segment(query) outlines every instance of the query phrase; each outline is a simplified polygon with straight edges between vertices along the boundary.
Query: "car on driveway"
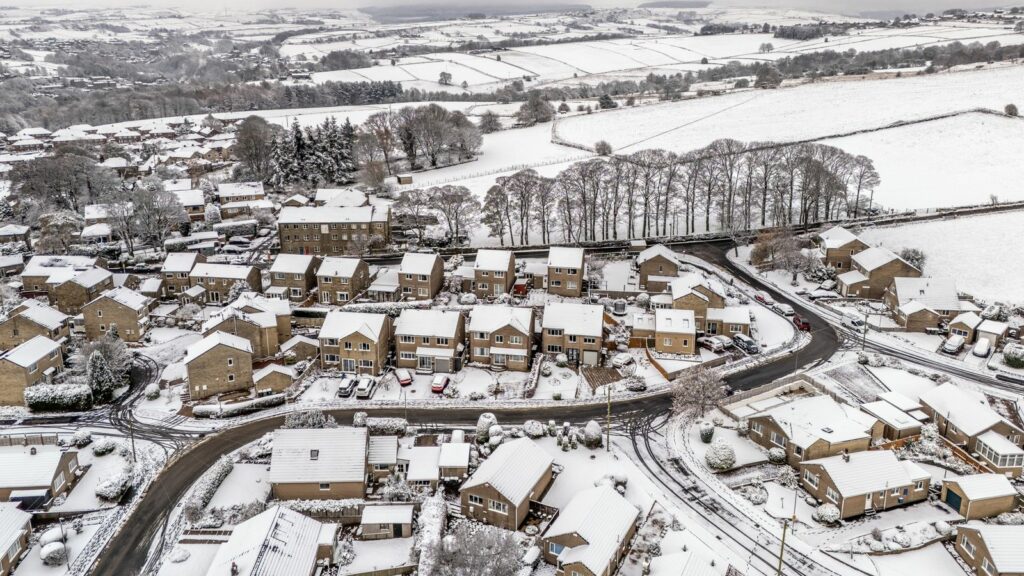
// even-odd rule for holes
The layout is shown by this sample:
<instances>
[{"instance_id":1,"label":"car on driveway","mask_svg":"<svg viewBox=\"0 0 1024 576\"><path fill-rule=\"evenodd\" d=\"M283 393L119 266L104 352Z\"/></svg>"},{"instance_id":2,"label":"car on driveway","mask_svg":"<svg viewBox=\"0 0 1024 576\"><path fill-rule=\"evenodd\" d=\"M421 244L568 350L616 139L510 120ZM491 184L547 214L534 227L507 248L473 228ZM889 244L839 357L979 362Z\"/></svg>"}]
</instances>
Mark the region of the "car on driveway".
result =
<instances>
[{"instance_id":1,"label":"car on driveway","mask_svg":"<svg viewBox=\"0 0 1024 576\"><path fill-rule=\"evenodd\" d=\"M796 314L792 317L792 321L796 328L801 331L810 331L811 327L810 323L808 321L798 314Z\"/></svg>"},{"instance_id":2,"label":"car on driveway","mask_svg":"<svg viewBox=\"0 0 1024 576\"><path fill-rule=\"evenodd\" d=\"M782 315L787 317L795 315L795 310L789 304L781 303L777 303L771 308L775 311Z\"/></svg>"},{"instance_id":3,"label":"car on driveway","mask_svg":"<svg viewBox=\"0 0 1024 576\"><path fill-rule=\"evenodd\" d=\"M356 397L360 399L367 399L371 397L376 387L376 381L374 378L366 376L359 379L359 380L356 386Z\"/></svg>"},{"instance_id":4,"label":"car on driveway","mask_svg":"<svg viewBox=\"0 0 1024 576\"><path fill-rule=\"evenodd\" d=\"M352 376L344 376L342 379L337 391L337 396L346 398L351 397L354 391L355 391L356 381Z\"/></svg>"},{"instance_id":5,"label":"car on driveway","mask_svg":"<svg viewBox=\"0 0 1024 576\"><path fill-rule=\"evenodd\" d=\"M404 368L397 368L394 373L397 380L401 387L407 386L413 384L413 377L409 370Z\"/></svg>"},{"instance_id":6,"label":"car on driveway","mask_svg":"<svg viewBox=\"0 0 1024 576\"><path fill-rule=\"evenodd\" d=\"M612 365L616 368L622 368L629 364L633 362L633 356L628 353L618 353L612 360Z\"/></svg>"},{"instance_id":7,"label":"car on driveway","mask_svg":"<svg viewBox=\"0 0 1024 576\"><path fill-rule=\"evenodd\" d=\"M721 352L724 348L723 344L712 336L704 336L697 339L697 343L713 352Z\"/></svg>"},{"instance_id":8,"label":"car on driveway","mask_svg":"<svg viewBox=\"0 0 1024 576\"><path fill-rule=\"evenodd\" d=\"M760 291L755 294L755 300L762 304L768 306L772 306L775 302L773 298L766 292Z\"/></svg>"},{"instance_id":9,"label":"car on driveway","mask_svg":"<svg viewBox=\"0 0 1024 576\"><path fill-rule=\"evenodd\" d=\"M741 333L733 335L733 340L737 348L738 348L751 355L755 355L760 353L760 349L758 343L753 338Z\"/></svg>"},{"instance_id":10,"label":"car on driveway","mask_svg":"<svg viewBox=\"0 0 1024 576\"><path fill-rule=\"evenodd\" d=\"M943 343L941 347L942 352L955 355L959 353L965 344L965 340L963 336L957 335L950 335Z\"/></svg>"},{"instance_id":11,"label":"car on driveway","mask_svg":"<svg viewBox=\"0 0 1024 576\"><path fill-rule=\"evenodd\" d=\"M436 374L433 378L431 385L431 391L434 393L443 393L447 387L450 381L449 375L443 374Z\"/></svg>"},{"instance_id":12,"label":"car on driveway","mask_svg":"<svg viewBox=\"0 0 1024 576\"><path fill-rule=\"evenodd\" d=\"M716 340L722 344L723 349L727 349L733 347L734 343L733 339L727 336L723 335L714 335L710 337Z\"/></svg>"},{"instance_id":13,"label":"car on driveway","mask_svg":"<svg viewBox=\"0 0 1024 576\"><path fill-rule=\"evenodd\" d=\"M975 345L972 350L972 354L977 357L983 358L987 358L991 351L991 343L988 339L982 338Z\"/></svg>"}]
</instances>

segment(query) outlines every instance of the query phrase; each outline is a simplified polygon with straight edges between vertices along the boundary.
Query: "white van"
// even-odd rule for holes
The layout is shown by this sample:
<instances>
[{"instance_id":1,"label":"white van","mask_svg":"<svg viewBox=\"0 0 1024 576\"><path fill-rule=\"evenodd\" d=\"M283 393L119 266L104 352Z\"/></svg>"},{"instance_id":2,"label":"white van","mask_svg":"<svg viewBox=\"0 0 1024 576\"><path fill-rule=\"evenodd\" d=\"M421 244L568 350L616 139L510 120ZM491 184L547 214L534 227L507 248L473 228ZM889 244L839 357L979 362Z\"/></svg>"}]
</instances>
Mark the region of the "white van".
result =
<instances>
[{"instance_id":1,"label":"white van","mask_svg":"<svg viewBox=\"0 0 1024 576\"><path fill-rule=\"evenodd\" d=\"M865 326L865 323L863 319L857 316L853 316L848 314L844 314L841 319L841 325L860 331L864 330Z\"/></svg>"}]
</instances>

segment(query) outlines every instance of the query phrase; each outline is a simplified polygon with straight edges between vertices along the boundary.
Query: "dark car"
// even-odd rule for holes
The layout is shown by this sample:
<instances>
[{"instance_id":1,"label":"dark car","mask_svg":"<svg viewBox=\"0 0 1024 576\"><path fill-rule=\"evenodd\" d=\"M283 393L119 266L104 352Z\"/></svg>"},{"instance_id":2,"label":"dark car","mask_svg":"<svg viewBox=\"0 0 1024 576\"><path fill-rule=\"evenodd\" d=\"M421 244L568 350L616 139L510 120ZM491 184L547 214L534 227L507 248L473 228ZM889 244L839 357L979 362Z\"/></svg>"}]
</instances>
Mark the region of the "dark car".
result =
<instances>
[{"instance_id":1,"label":"dark car","mask_svg":"<svg viewBox=\"0 0 1024 576\"><path fill-rule=\"evenodd\" d=\"M811 328L810 323L799 315L794 315L792 319L793 323L798 330L805 331L810 331Z\"/></svg>"},{"instance_id":2,"label":"dark car","mask_svg":"<svg viewBox=\"0 0 1024 576\"><path fill-rule=\"evenodd\" d=\"M742 333L738 333L733 336L733 340L736 346L745 352L752 355L759 354L760 352L760 348L757 342L752 338Z\"/></svg>"},{"instance_id":3,"label":"dark car","mask_svg":"<svg viewBox=\"0 0 1024 576\"><path fill-rule=\"evenodd\" d=\"M337 397L350 397L355 390L356 384L356 380L350 376L345 376L339 385L337 393Z\"/></svg>"}]
</instances>

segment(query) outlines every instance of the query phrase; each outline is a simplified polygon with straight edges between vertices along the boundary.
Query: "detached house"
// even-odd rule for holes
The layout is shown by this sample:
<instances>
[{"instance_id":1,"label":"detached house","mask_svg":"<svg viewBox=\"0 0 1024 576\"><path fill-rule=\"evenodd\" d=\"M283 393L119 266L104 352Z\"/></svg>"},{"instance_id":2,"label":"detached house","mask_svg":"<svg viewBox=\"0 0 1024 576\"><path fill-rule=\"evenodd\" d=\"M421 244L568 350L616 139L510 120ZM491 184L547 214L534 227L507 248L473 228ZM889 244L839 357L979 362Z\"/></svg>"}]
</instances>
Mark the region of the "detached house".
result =
<instances>
[{"instance_id":1,"label":"detached house","mask_svg":"<svg viewBox=\"0 0 1024 576\"><path fill-rule=\"evenodd\" d=\"M321 357L321 368L338 368L345 372L377 375L381 374L388 358L392 331L392 320L387 314L380 314L337 311L331 311L327 315L318 335Z\"/></svg>"},{"instance_id":2,"label":"detached house","mask_svg":"<svg viewBox=\"0 0 1024 576\"><path fill-rule=\"evenodd\" d=\"M709 309L724 309L726 305L725 295L712 287L710 283L695 273L691 273L671 281L668 288L672 301L672 308L679 310L691 310L694 314L698 332L705 332L705 324L709 315Z\"/></svg>"},{"instance_id":3,"label":"detached house","mask_svg":"<svg viewBox=\"0 0 1024 576\"><path fill-rule=\"evenodd\" d=\"M801 486L819 501L835 504L839 509L841 518L846 519L917 502L927 499L931 474L912 461L898 459L893 451L885 450L871 450L806 461L799 465Z\"/></svg>"},{"instance_id":4,"label":"detached house","mask_svg":"<svg viewBox=\"0 0 1024 576\"><path fill-rule=\"evenodd\" d=\"M439 256L435 254L407 253L403 257L398 272L399 285L402 298L408 300L429 300L434 298L440 290L444 279L444 267L443 262Z\"/></svg>"},{"instance_id":5,"label":"detached house","mask_svg":"<svg viewBox=\"0 0 1024 576\"><path fill-rule=\"evenodd\" d=\"M367 428L339 427L320 429L279 429L274 432L269 479L273 497L280 500L360 499L365 496L365 485L368 474L367 455L368 437Z\"/></svg>"},{"instance_id":6,"label":"detached house","mask_svg":"<svg viewBox=\"0 0 1024 576\"><path fill-rule=\"evenodd\" d=\"M461 370L465 348L465 323L463 315L457 311L446 311L426 309L404 309L395 324L396 365L405 368L411 368L420 372L431 373L435 372L452 373Z\"/></svg>"},{"instance_id":7,"label":"detached house","mask_svg":"<svg viewBox=\"0 0 1024 576\"><path fill-rule=\"evenodd\" d=\"M1024 539L1024 525L1000 525L971 522L965 525L958 526L954 548L960 557L968 566L973 574L980 576L1018 576L1024 573L1024 557L1021 553L1021 543Z\"/></svg>"},{"instance_id":8,"label":"detached house","mask_svg":"<svg viewBox=\"0 0 1024 576\"><path fill-rule=\"evenodd\" d=\"M237 308L229 307L215 313L203 324L201 330L204 336L208 336L217 332L222 332L240 337L249 341L255 358L267 358L276 355L280 348L280 342L276 317L273 313L264 311L252 312L246 312Z\"/></svg>"},{"instance_id":9,"label":"detached house","mask_svg":"<svg viewBox=\"0 0 1024 576\"><path fill-rule=\"evenodd\" d=\"M82 311L82 307L103 292L114 288L113 275L106 270L99 268L91 268L71 275L65 278L51 277L51 280L56 280L50 290L50 301L61 311L70 315L77 315Z\"/></svg>"},{"instance_id":10,"label":"detached house","mask_svg":"<svg viewBox=\"0 0 1024 576\"><path fill-rule=\"evenodd\" d=\"M359 258L328 257L323 260L316 272L317 284L320 303L342 305L354 299L369 287L371 279L369 268L366 262Z\"/></svg>"},{"instance_id":11,"label":"detached house","mask_svg":"<svg viewBox=\"0 0 1024 576\"><path fill-rule=\"evenodd\" d=\"M559 514L541 537L541 550L545 561L556 566L558 575L610 576L616 574L617 569L626 555L638 525L639 510L610 486L600 486L579 491Z\"/></svg>"},{"instance_id":12,"label":"detached house","mask_svg":"<svg viewBox=\"0 0 1024 576\"><path fill-rule=\"evenodd\" d=\"M655 350L661 353L670 354L693 355L696 351L696 320L693 312L689 310L665 309L656 309L654 315L654 326Z\"/></svg>"},{"instance_id":13,"label":"detached house","mask_svg":"<svg viewBox=\"0 0 1024 576\"><path fill-rule=\"evenodd\" d=\"M462 514L468 518L510 530L517 530L527 516L531 499L539 501L550 484L553 476L553 458L542 448L528 438L520 438L502 444L485 460L480 464L476 471L460 488L460 501Z\"/></svg>"},{"instance_id":14,"label":"detached house","mask_svg":"<svg viewBox=\"0 0 1024 576\"><path fill-rule=\"evenodd\" d=\"M294 576L313 576L321 573L323 565L333 563L336 556L337 524L325 524L285 507L277 505L237 525L228 539L218 546L205 576L260 576L274 574Z\"/></svg>"},{"instance_id":15,"label":"detached house","mask_svg":"<svg viewBox=\"0 0 1024 576\"><path fill-rule=\"evenodd\" d=\"M153 300L146 296L125 287L108 290L84 306L82 312L87 340L99 339L116 326L118 335L126 342L139 342L149 325L149 314Z\"/></svg>"},{"instance_id":16,"label":"detached house","mask_svg":"<svg viewBox=\"0 0 1024 576\"><path fill-rule=\"evenodd\" d=\"M265 198L265 190L262 182L251 182L225 183L218 184L217 196L219 201L223 203L260 200Z\"/></svg>"},{"instance_id":17,"label":"detached house","mask_svg":"<svg viewBox=\"0 0 1024 576\"><path fill-rule=\"evenodd\" d=\"M212 304L229 304L229 295L235 284L242 283L247 290L259 293L263 292L261 275L258 269L252 266L204 263L197 263L193 268L190 274L190 283L192 287L198 286L203 288L206 302Z\"/></svg>"},{"instance_id":18,"label":"detached house","mask_svg":"<svg viewBox=\"0 0 1024 576\"><path fill-rule=\"evenodd\" d=\"M44 295L50 297L50 303L55 302L50 293L52 288L58 284L68 280L78 273L99 266L105 266L101 259L82 256L48 255L35 255L27 262L22 272L23 295L27 297L34 297Z\"/></svg>"},{"instance_id":19,"label":"detached house","mask_svg":"<svg viewBox=\"0 0 1024 576\"><path fill-rule=\"evenodd\" d=\"M473 267L473 280L470 291L480 298L505 294L511 291L515 278L515 257L511 251L483 249L478 251Z\"/></svg>"},{"instance_id":20,"label":"detached house","mask_svg":"<svg viewBox=\"0 0 1024 576\"><path fill-rule=\"evenodd\" d=\"M872 299L879 299L883 297L885 290L893 281L897 277L920 277L922 272L892 252L884 248L874 247L858 252L851 257L851 270L837 276L838 290L843 297L854 297Z\"/></svg>"},{"instance_id":21,"label":"detached house","mask_svg":"<svg viewBox=\"0 0 1024 576\"><path fill-rule=\"evenodd\" d=\"M8 224L0 227L0 243L5 244L10 243L23 242L30 251L32 247L31 242L30 227L28 226L13 224Z\"/></svg>"},{"instance_id":22,"label":"detached house","mask_svg":"<svg viewBox=\"0 0 1024 576\"><path fill-rule=\"evenodd\" d=\"M286 254L282 253L277 255L270 269L271 287L267 292L271 295L294 301L304 301L317 284L316 270L320 263L319 258L308 255Z\"/></svg>"},{"instance_id":23,"label":"detached house","mask_svg":"<svg viewBox=\"0 0 1024 576\"><path fill-rule=\"evenodd\" d=\"M50 444L38 445L25 445L14 443L10 445L0 446L0 502L20 502L24 509L34 510L48 507L54 499L68 492L81 473L76 450L63 451L58 446Z\"/></svg>"},{"instance_id":24,"label":"detached house","mask_svg":"<svg viewBox=\"0 0 1024 576\"><path fill-rule=\"evenodd\" d=\"M530 369L530 359L533 340L533 309L504 306L475 306L470 313L469 327L471 362L489 365L493 368L526 371Z\"/></svg>"},{"instance_id":25,"label":"detached house","mask_svg":"<svg viewBox=\"0 0 1024 576\"><path fill-rule=\"evenodd\" d=\"M176 298L192 286L190 275L195 265L206 261L206 257L196 252L169 252L166 257L162 266L161 271L164 282L163 289L165 298Z\"/></svg>"},{"instance_id":26,"label":"detached house","mask_svg":"<svg viewBox=\"0 0 1024 576\"><path fill-rule=\"evenodd\" d=\"M191 400L199 400L223 393L246 390L253 387L252 348L248 340L222 332L215 332L189 347L187 351L185 362L189 381L188 388Z\"/></svg>"},{"instance_id":27,"label":"detached house","mask_svg":"<svg viewBox=\"0 0 1024 576\"><path fill-rule=\"evenodd\" d=\"M567 297L580 297L582 293L585 274L585 256L583 248L563 247L552 247L549 251L547 266L547 289L549 293Z\"/></svg>"},{"instance_id":28,"label":"detached house","mask_svg":"<svg viewBox=\"0 0 1024 576\"><path fill-rule=\"evenodd\" d=\"M851 259L853 255L869 248L867 244L860 240L856 235L842 227L837 226L818 234L815 238L822 264L826 266L830 266L841 272L851 269Z\"/></svg>"},{"instance_id":29,"label":"detached house","mask_svg":"<svg viewBox=\"0 0 1024 576\"><path fill-rule=\"evenodd\" d=\"M677 254L666 246L659 244L645 249L636 256L635 263L639 277L639 289L653 293L663 292L672 280L677 277L682 266Z\"/></svg>"},{"instance_id":30,"label":"detached house","mask_svg":"<svg viewBox=\"0 0 1024 576\"><path fill-rule=\"evenodd\" d=\"M0 404L21 406L25 405L24 391L28 387L51 379L53 375L63 370L64 364L60 344L44 336L36 336L0 355Z\"/></svg>"},{"instance_id":31,"label":"detached house","mask_svg":"<svg viewBox=\"0 0 1024 576\"><path fill-rule=\"evenodd\" d=\"M67 343L71 328L71 317L59 311L36 300L26 300L11 312L9 316L0 323L0 349L10 349L37 336L45 336L57 342L63 346Z\"/></svg>"},{"instance_id":32,"label":"detached house","mask_svg":"<svg viewBox=\"0 0 1024 576\"><path fill-rule=\"evenodd\" d=\"M948 278L912 277L897 277L886 287L882 299L893 315L897 323L908 331L922 332L929 328L936 328L942 321L947 321L960 314L961 306L954 279Z\"/></svg>"},{"instance_id":33,"label":"detached house","mask_svg":"<svg viewBox=\"0 0 1024 576\"><path fill-rule=\"evenodd\" d=\"M603 346L603 324L604 308L599 305L548 302L545 306L542 322L542 348L545 353L553 355L565 353L570 364L579 364L595 366L600 363Z\"/></svg>"},{"instance_id":34,"label":"detached house","mask_svg":"<svg viewBox=\"0 0 1024 576\"><path fill-rule=\"evenodd\" d=\"M18 503L5 502L0 504L0 550L6 551L0 558L0 576L8 576L12 574L29 547L29 537L31 533L31 514L21 509Z\"/></svg>"}]
</instances>

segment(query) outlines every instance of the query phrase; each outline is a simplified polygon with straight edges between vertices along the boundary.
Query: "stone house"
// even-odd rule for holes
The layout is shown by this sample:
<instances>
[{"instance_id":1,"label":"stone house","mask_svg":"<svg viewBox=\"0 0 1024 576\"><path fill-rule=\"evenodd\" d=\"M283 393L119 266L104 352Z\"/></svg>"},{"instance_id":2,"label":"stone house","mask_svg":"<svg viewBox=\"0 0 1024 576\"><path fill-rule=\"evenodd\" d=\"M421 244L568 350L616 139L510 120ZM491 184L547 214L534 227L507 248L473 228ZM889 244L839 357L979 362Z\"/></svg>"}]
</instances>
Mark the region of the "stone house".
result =
<instances>
[{"instance_id":1,"label":"stone house","mask_svg":"<svg viewBox=\"0 0 1024 576\"><path fill-rule=\"evenodd\" d=\"M366 253L375 243L385 246L391 242L390 207L384 206L337 207L286 207L282 209L277 221L282 253L297 254L311 254L321 256L340 256Z\"/></svg>"},{"instance_id":2,"label":"stone house","mask_svg":"<svg viewBox=\"0 0 1024 576\"><path fill-rule=\"evenodd\" d=\"M76 450L63 450L54 444L32 445L11 444L0 448L0 502L21 502L24 509L43 509L49 506L53 499L68 492L76 481L80 470Z\"/></svg>"},{"instance_id":3,"label":"stone house","mask_svg":"<svg viewBox=\"0 0 1024 576\"><path fill-rule=\"evenodd\" d=\"M31 238L31 227L23 225L13 224L7 224L0 227L0 244L23 242L30 251L32 249Z\"/></svg>"},{"instance_id":4,"label":"stone house","mask_svg":"<svg viewBox=\"0 0 1024 576\"><path fill-rule=\"evenodd\" d=\"M201 286L205 291L205 301L210 304L228 304L231 291L234 286L239 283L245 284L245 290L259 293L263 291L260 271L253 266L223 264L197 263L193 268L190 274L190 286Z\"/></svg>"},{"instance_id":5,"label":"stone house","mask_svg":"<svg viewBox=\"0 0 1024 576\"><path fill-rule=\"evenodd\" d=\"M0 349L8 350L31 339L36 336L44 336L65 346L71 330L71 317L59 311L36 300L27 300L11 311L7 318L0 323Z\"/></svg>"},{"instance_id":6,"label":"stone house","mask_svg":"<svg viewBox=\"0 0 1024 576\"><path fill-rule=\"evenodd\" d=\"M29 259L22 271L22 295L31 298L45 295L49 297L51 289L58 284L68 280L78 273L96 267L103 267L107 264L101 259L83 256L53 255L36 255ZM51 297L50 302L54 302Z\"/></svg>"},{"instance_id":7,"label":"stone house","mask_svg":"<svg viewBox=\"0 0 1024 576\"><path fill-rule=\"evenodd\" d=\"M955 282L952 278L912 277L895 277L885 290L882 299L899 325L912 332L923 332L929 328L937 328L940 322L947 321L961 313L961 306Z\"/></svg>"},{"instance_id":8,"label":"stone house","mask_svg":"<svg viewBox=\"0 0 1024 576\"><path fill-rule=\"evenodd\" d=\"M804 461L799 466L800 481L803 488L820 502L834 504L840 509L840 518L845 519L927 500L931 474L912 461L898 459L893 451L887 450L870 450L853 453L846 453L825 458Z\"/></svg>"},{"instance_id":9,"label":"stone house","mask_svg":"<svg viewBox=\"0 0 1024 576\"><path fill-rule=\"evenodd\" d=\"M317 285L320 303L342 305L354 299L365 291L370 285L371 277L367 263L359 258L329 257L323 260L316 272Z\"/></svg>"},{"instance_id":10,"label":"stone house","mask_svg":"<svg viewBox=\"0 0 1024 576\"><path fill-rule=\"evenodd\" d=\"M836 226L817 235L814 240L818 247L820 259L823 265L833 267L840 273L850 269L852 256L869 248L867 244L860 240L856 235L842 227Z\"/></svg>"},{"instance_id":11,"label":"stone house","mask_svg":"<svg viewBox=\"0 0 1024 576\"><path fill-rule=\"evenodd\" d=\"M279 393L289 388L296 379L297 375L294 368L271 363L256 371L253 375L254 388L258 396Z\"/></svg>"},{"instance_id":12,"label":"stone house","mask_svg":"<svg viewBox=\"0 0 1024 576\"><path fill-rule=\"evenodd\" d=\"M337 542L339 537L337 524L323 523L280 505L276 505L236 525L226 540L218 545L207 570L202 573L208 576L254 576L263 575L314 576L322 574L324 567L333 564L338 557Z\"/></svg>"},{"instance_id":13,"label":"stone house","mask_svg":"<svg viewBox=\"0 0 1024 576\"><path fill-rule=\"evenodd\" d=\"M470 340L470 361L491 366L496 369L504 369L527 372L530 368L531 352L533 345L533 308L482 305L472 307L468 329Z\"/></svg>"},{"instance_id":14,"label":"stone house","mask_svg":"<svg viewBox=\"0 0 1024 576\"><path fill-rule=\"evenodd\" d=\"M241 337L249 341L255 358L268 358L276 355L280 348L280 342L275 314L268 312L245 312L237 308L229 307L214 314L203 324L201 330L205 337L217 332L222 332Z\"/></svg>"},{"instance_id":15,"label":"stone house","mask_svg":"<svg viewBox=\"0 0 1024 576\"><path fill-rule=\"evenodd\" d=\"M8 576L12 574L29 547L29 537L31 533L31 514L21 509L17 503L3 502L0 506L0 548L6 552L0 557L0 576Z\"/></svg>"},{"instance_id":16,"label":"stone house","mask_svg":"<svg viewBox=\"0 0 1024 576\"><path fill-rule=\"evenodd\" d=\"M469 290L479 298L486 298L490 296L496 296L510 292L515 279L515 258L512 252L504 250L481 249L477 251L476 258L473 265L473 281Z\"/></svg>"},{"instance_id":17,"label":"stone house","mask_svg":"<svg viewBox=\"0 0 1024 576\"><path fill-rule=\"evenodd\" d=\"M962 336L967 344L974 344L978 331L984 321L977 313L971 311L959 314L948 323L949 334Z\"/></svg>"},{"instance_id":18,"label":"stone house","mask_svg":"<svg viewBox=\"0 0 1024 576\"><path fill-rule=\"evenodd\" d=\"M383 314L337 311L330 311L327 316L318 334L320 349L320 362L322 368L336 368L348 373L380 375L387 364L392 333L392 320L388 315Z\"/></svg>"},{"instance_id":19,"label":"stone house","mask_svg":"<svg viewBox=\"0 0 1024 576\"><path fill-rule=\"evenodd\" d=\"M428 373L438 372L453 373L461 370L465 348L465 321L461 312L424 309L408 309L404 309L395 323L396 366Z\"/></svg>"},{"instance_id":20,"label":"stone house","mask_svg":"<svg viewBox=\"0 0 1024 576\"><path fill-rule=\"evenodd\" d=\"M441 289L444 278L444 267L443 262L437 254L405 253L398 270L398 275L401 297L406 300L429 300L434 298Z\"/></svg>"},{"instance_id":21,"label":"stone house","mask_svg":"<svg viewBox=\"0 0 1024 576\"><path fill-rule=\"evenodd\" d=\"M549 355L565 354L570 364L593 366L599 365L603 349L604 320L604 308L599 305L593 305L559 302L550 302L545 305L542 321L542 351Z\"/></svg>"},{"instance_id":22,"label":"stone house","mask_svg":"<svg viewBox=\"0 0 1024 576\"><path fill-rule=\"evenodd\" d=\"M319 429L279 429L274 432L269 478L272 496L280 500L331 500L364 498L366 481L368 474L367 455L368 437L367 428L339 427Z\"/></svg>"},{"instance_id":23,"label":"stone house","mask_svg":"<svg viewBox=\"0 0 1024 576\"><path fill-rule=\"evenodd\" d=\"M280 349L282 354L294 356L295 361L307 360L317 356L320 350L319 341L315 339L300 335L296 335L281 344Z\"/></svg>"},{"instance_id":24,"label":"stone house","mask_svg":"<svg viewBox=\"0 0 1024 576\"><path fill-rule=\"evenodd\" d=\"M149 326L149 315L152 299L130 289L122 287L108 290L84 306L82 313L87 340L96 340L106 335L116 325L118 335L126 342L139 342Z\"/></svg>"},{"instance_id":25,"label":"stone house","mask_svg":"<svg viewBox=\"0 0 1024 576\"><path fill-rule=\"evenodd\" d=\"M17 406L25 406L24 390L30 386L48 381L57 373L65 368L60 344L42 335L32 338L0 355L0 405Z\"/></svg>"},{"instance_id":26,"label":"stone house","mask_svg":"<svg viewBox=\"0 0 1024 576\"><path fill-rule=\"evenodd\" d=\"M881 299L886 289L896 277L920 277L922 272L895 254L885 248L873 247L856 253L851 258L851 270L837 276L838 291L842 296L847 297L873 299Z\"/></svg>"},{"instance_id":27,"label":"stone house","mask_svg":"<svg viewBox=\"0 0 1024 576\"><path fill-rule=\"evenodd\" d=\"M1024 560L1020 553L1020 544L1024 536L1024 526L1016 525L999 525L972 522L958 526L954 548L960 557L968 566L973 574L980 576L1019 576L1024 574Z\"/></svg>"},{"instance_id":28,"label":"stone house","mask_svg":"<svg viewBox=\"0 0 1024 576\"><path fill-rule=\"evenodd\" d=\"M215 332L189 347L187 351L185 362L188 378L188 390L192 401L201 400L215 395L246 390L253 388L252 349L248 340L222 332Z\"/></svg>"},{"instance_id":29,"label":"stone house","mask_svg":"<svg viewBox=\"0 0 1024 576\"><path fill-rule=\"evenodd\" d=\"M698 332L704 332L709 309L724 309L726 305L725 294L721 293L708 282L695 273L690 273L671 282L668 287L672 302L672 309L693 311Z\"/></svg>"},{"instance_id":30,"label":"stone house","mask_svg":"<svg viewBox=\"0 0 1024 576\"><path fill-rule=\"evenodd\" d=\"M634 264L638 272L638 285L640 289L653 293L663 292L669 284L664 279L678 276L682 265L676 253L664 245L658 244L645 249L637 254Z\"/></svg>"},{"instance_id":31,"label":"stone house","mask_svg":"<svg viewBox=\"0 0 1024 576\"><path fill-rule=\"evenodd\" d=\"M553 473L553 458L542 448L527 438L520 438L502 444L485 460L481 463L474 473L460 488L460 502L461 512L466 518L514 531L518 529L526 518L531 500L540 501L552 481Z\"/></svg>"},{"instance_id":32,"label":"stone house","mask_svg":"<svg viewBox=\"0 0 1024 576\"><path fill-rule=\"evenodd\" d=\"M318 257L308 255L286 254L277 254L270 269L271 287L267 293L278 292L282 298L300 302L306 300L317 283L316 269L321 265Z\"/></svg>"},{"instance_id":33,"label":"stone house","mask_svg":"<svg viewBox=\"0 0 1024 576\"><path fill-rule=\"evenodd\" d=\"M198 252L171 252L167 254L160 271L164 281L163 292L163 297L171 299L176 298L187 290L193 285L190 278L190 274L197 263L202 263L206 261L206 257Z\"/></svg>"},{"instance_id":34,"label":"stone house","mask_svg":"<svg viewBox=\"0 0 1024 576\"><path fill-rule=\"evenodd\" d=\"M547 265L547 289L549 293L567 297L582 297L585 274L585 254L583 248L565 247L550 247Z\"/></svg>"},{"instance_id":35,"label":"stone house","mask_svg":"<svg viewBox=\"0 0 1024 576\"><path fill-rule=\"evenodd\" d=\"M101 293L114 288L113 275L106 270L99 268L93 268L78 273L65 280L54 284L50 291L50 302L63 312L73 316L81 312L84 305L98 297Z\"/></svg>"},{"instance_id":36,"label":"stone house","mask_svg":"<svg viewBox=\"0 0 1024 576\"><path fill-rule=\"evenodd\" d=\"M224 203L260 200L265 198L265 190L262 182L243 182L233 183L226 182L218 184L217 195L219 202Z\"/></svg>"},{"instance_id":37,"label":"stone house","mask_svg":"<svg viewBox=\"0 0 1024 576\"><path fill-rule=\"evenodd\" d=\"M588 576L610 576L616 574L619 566L629 551L630 544L639 524L639 510L610 486L600 486L579 491L560 512L541 537L541 549L544 560L556 567L556 574Z\"/></svg>"}]
</instances>

